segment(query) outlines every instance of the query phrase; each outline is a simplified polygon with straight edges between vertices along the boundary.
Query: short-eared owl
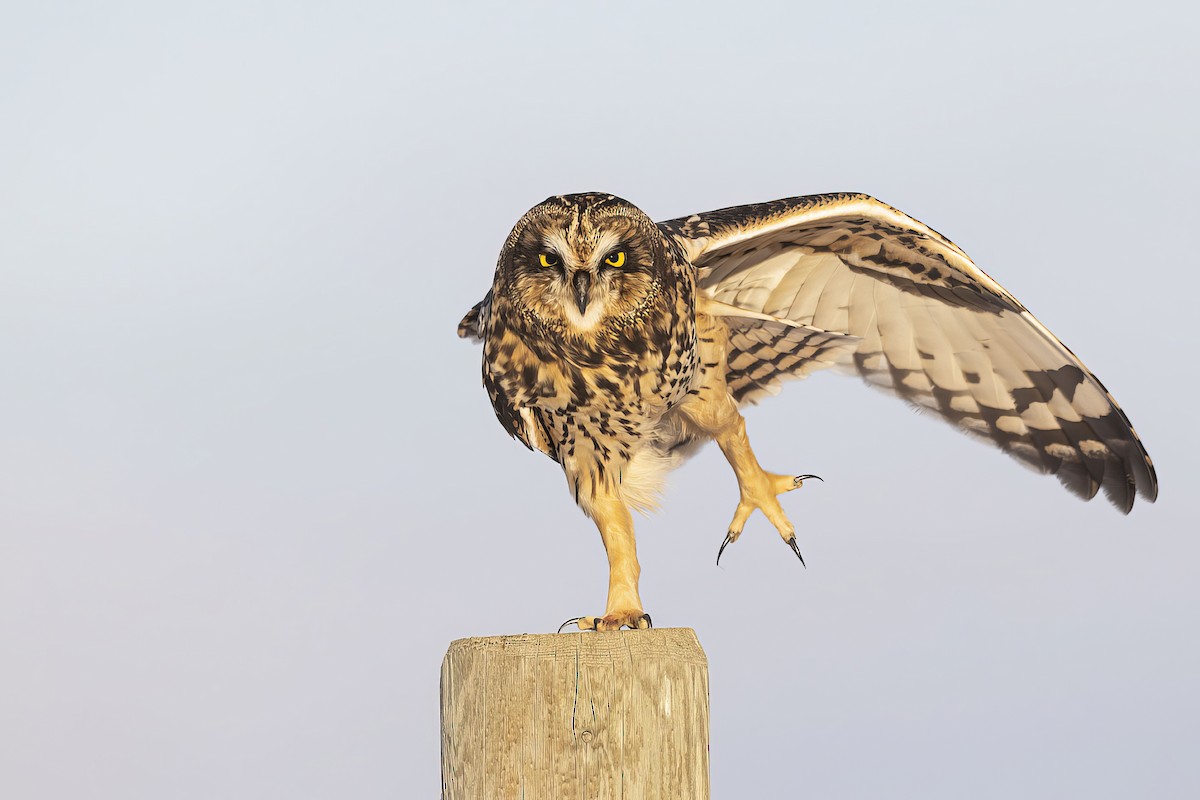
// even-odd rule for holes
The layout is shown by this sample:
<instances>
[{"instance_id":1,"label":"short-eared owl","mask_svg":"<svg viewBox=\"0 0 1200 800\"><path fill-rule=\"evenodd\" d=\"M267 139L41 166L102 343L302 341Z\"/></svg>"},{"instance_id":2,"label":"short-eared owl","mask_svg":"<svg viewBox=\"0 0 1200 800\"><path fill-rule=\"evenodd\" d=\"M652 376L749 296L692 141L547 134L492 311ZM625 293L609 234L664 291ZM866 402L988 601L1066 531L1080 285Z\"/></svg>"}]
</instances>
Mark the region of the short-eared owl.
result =
<instances>
[{"instance_id":1,"label":"short-eared owl","mask_svg":"<svg viewBox=\"0 0 1200 800\"><path fill-rule=\"evenodd\" d=\"M927 410L1059 480L1080 497L1091 498L1100 490L1125 513L1138 493L1152 502L1158 492L1154 466L1124 413L1096 377L1011 295L945 237L895 209L861 193L816 195L724 209L656 224L632 204L611 195L591 193L551 197L521 217L501 250L491 290L463 319L458 334L483 342L483 380L500 423L512 435L561 464L574 499L598 527L609 559L610 579L605 614L579 618L579 628L604 630L651 625L638 594L639 569L630 509L652 506L666 474L708 439L715 439L736 475L741 495L721 549L737 540L753 510L761 510L799 557L797 537L776 496L799 487L810 475L779 475L761 468L751 448L739 407L778 392L782 381L833 366Z\"/></svg>"}]
</instances>

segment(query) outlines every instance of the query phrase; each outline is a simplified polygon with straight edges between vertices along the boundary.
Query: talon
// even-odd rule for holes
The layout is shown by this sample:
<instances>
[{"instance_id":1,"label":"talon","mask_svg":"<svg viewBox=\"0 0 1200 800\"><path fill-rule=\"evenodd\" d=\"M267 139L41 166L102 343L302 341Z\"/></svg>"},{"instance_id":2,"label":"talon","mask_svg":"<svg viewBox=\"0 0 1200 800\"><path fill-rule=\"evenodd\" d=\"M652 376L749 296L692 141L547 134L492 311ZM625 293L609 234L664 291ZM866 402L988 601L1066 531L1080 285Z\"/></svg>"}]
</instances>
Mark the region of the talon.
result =
<instances>
[{"instance_id":1,"label":"talon","mask_svg":"<svg viewBox=\"0 0 1200 800\"><path fill-rule=\"evenodd\" d=\"M786 542L796 554L802 564L806 569L806 565L798 547L794 534L792 537L786 540Z\"/></svg>"},{"instance_id":2,"label":"talon","mask_svg":"<svg viewBox=\"0 0 1200 800\"><path fill-rule=\"evenodd\" d=\"M716 561L716 565L719 566L720 558L726 546L736 540L732 531L729 531L719 549Z\"/></svg>"},{"instance_id":3,"label":"talon","mask_svg":"<svg viewBox=\"0 0 1200 800\"><path fill-rule=\"evenodd\" d=\"M599 617L584 616L567 620L559 629L559 634L572 623L576 623L581 631L608 632L621 630L627 628L631 630L650 629L653 625L650 615L644 612L638 613L634 611L618 611Z\"/></svg>"},{"instance_id":4,"label":"talon","mask_svg":"<svg viewBox=\"0 0 1200 800\"><path fill-rule=\"evenodd\" d=\"M793 480L794 486L800 486L804 480L811 479L815 479L823 482L823 479L819 476L811 474L797 475Z\"/></svg>"}]
</instances>

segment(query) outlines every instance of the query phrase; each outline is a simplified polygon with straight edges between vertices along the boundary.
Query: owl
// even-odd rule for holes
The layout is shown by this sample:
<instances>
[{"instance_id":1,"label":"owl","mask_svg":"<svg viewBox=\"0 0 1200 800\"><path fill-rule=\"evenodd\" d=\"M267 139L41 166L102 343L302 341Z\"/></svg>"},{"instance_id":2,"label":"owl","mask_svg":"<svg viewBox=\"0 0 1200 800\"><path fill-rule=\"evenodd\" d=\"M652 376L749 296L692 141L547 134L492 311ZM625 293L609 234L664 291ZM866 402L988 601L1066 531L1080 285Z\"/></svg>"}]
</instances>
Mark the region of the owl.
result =
<instances>
[{"instance_id":1,"label":"owl","mask_svg":"<svg viewBox=\"0 0 1200 800\"><path fill-rule=\"evenodd\" d=\"M458 335L483 343L483 382L496 415L506 432L559 463L576 504L598 527L610 565L605 613L573 619L580 629L648 628L652 623L641 602L632 510L653 508L667 474L705 442L714 439L735 473L740 497L716 559L740 536L751 513L760 510L803 564L795 532L778 498L817 476L771 473L758 464L739 408L778 393L783 383L828 368L853 375L924 410L1042 472L1054 474L1069 490L1088 500L1100 492L1126 513L1138 494L1152 502L1157 494L1156 470L1128 419L1101 382L1011 294L978 268L955 244L920 222L868 195L843 193L806 196L723 209L659 223L613 194L586 193L551 197L528 211L513 228L500 254L491 288L460 322Z\"/></svg>"}]
</instances>

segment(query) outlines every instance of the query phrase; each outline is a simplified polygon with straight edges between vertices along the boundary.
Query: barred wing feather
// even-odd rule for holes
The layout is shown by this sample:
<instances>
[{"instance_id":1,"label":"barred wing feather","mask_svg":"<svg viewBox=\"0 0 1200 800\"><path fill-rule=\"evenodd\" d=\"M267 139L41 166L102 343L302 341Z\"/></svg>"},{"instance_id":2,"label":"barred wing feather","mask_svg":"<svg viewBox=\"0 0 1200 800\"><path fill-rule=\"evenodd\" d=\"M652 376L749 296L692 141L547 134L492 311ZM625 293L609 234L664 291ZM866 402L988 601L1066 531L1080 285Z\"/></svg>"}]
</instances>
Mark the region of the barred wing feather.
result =
<instances>
[{"instance_id":1,"label":"barred wing feather","mask_svg":"<svg viewBox=\"0 0 1200 800\"><path fill-rule=\"evenodd\" d=\"M1026 464L1054 475L1075 494L1091 499L1100 489L1120 509L1129 512L1136 493L1153 502L1158 492L1153 464L1121 408L1095 376L1005 289L976 267L963 251L931 228L864 194L809 196L715 211L659 224L686 250L698 272L699 287L709 299L777 320L726 318L730 325L729 382L739 402L753 402L779 389L780 380L830 366L859 375L868 383L937 414L965 432L986 439Z\"/></svg>"}]
</instances>

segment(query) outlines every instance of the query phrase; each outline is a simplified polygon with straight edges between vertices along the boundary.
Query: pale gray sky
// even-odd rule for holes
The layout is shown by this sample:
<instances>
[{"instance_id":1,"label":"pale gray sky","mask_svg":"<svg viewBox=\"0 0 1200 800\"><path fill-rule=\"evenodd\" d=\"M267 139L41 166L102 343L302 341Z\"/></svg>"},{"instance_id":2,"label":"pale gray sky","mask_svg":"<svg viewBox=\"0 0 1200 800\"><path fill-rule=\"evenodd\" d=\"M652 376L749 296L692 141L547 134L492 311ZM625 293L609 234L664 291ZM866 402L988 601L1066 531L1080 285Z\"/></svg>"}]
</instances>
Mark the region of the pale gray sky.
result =
<instances>
[{"instance_id":1,"label":"pale gray sky","mask_svg":"<svg viewBox=\"0 0 1200 800\"><path fill-rule=\"evenodd\" d=\"M658 625L695 627L711 661L713 797L846 798L1200 797L1200 631L1194 409L1198 107L1197 11L1187 4L791 4L502 4L118 3L7 4L0 13L0 797L11 798L434 798L439 793L437 668L451 638L553 630L564 618L602 610L607 569L598 535L572 504L557 466L505 437L479 384L479 351L454 337L456 321L486 291L503 237L526 208L553 193L598 190L624 195L657 219L776 197L835 190L867 191L949 235L1077 352L1122 402L1159 467L1163 498L1124 517L1102 501L1084 505L1055 483L848 379L821 373L748 414L751 435L767 468L820 473L827 481L786 497L809 567L804 571L760 516L717 568L712 564L738 493L720 453L708 448L675 476L662 513L638 522L644 598Z\"/></svg>"}]
</instances>

